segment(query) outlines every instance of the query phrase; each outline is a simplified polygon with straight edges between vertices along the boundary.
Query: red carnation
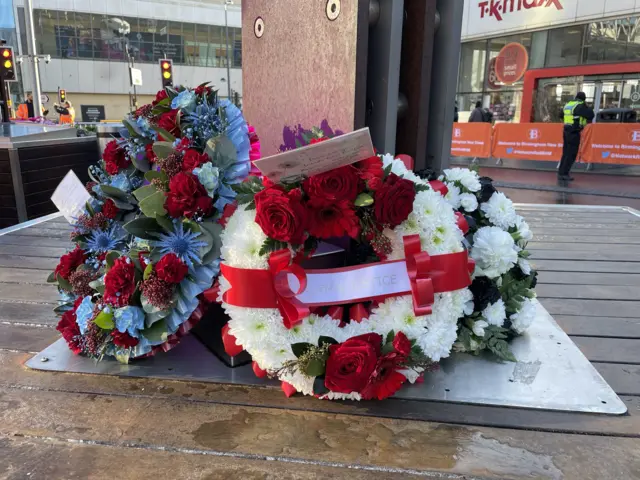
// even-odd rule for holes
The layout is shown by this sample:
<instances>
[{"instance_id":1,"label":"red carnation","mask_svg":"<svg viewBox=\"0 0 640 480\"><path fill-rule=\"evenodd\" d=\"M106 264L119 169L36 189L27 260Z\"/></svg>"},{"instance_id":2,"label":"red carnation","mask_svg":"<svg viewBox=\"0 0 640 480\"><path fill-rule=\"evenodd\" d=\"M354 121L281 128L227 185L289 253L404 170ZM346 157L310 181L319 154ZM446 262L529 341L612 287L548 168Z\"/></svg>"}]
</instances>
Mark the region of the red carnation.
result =
<instances>
[{"instance_id":1,"label":"red carnation","mask_svg":"<svg viewBox=\"0 0 640 480\"><path fill-rule=\"evenodd\" d=\"M158 127L159 127L165 130L175 137L176 137L180 134L180 130L177 124L177 117L179 114L179 109L175 109L164 113L161 115L158 121ZM159 139L165 141L169 141L169 139L166 139L159 135Z\"/></svg>"},{"instance_id":2,"label":"red carnation","mask_svg":"<svg viewBox=\"0 0 640 480\"><path fill-rule=\"evenodd\" d=\"M182 169L187 172L192 172L196 168L202 167L201 166L210 160L208 154L202 154L197 151L193 149L188 149L185 153L183 158Z\"/></svg>"},{"instance_id":3,"label":"red carnation","mask_svg":"<svg viewBox=\"0 0 640 480\"><path fill-rule=\"evenodd\" d=\"M396 353L390 353L379 358L370 379L369 383L361 393L363 399L368 400L374 399L383 400L391 396L401 388L402 384L406 381L406 377L397 371L401 366L406 358Z\"/></svg>"},{"instance_id":4,"label":"red carnation","mask_svg":"<svg viewBox=\"0 0 640 480\"><path fill-rule=\"evenodd\" d=\"M155 265L155 271L160 279L169 283L178 284L185 278L188 272L188 268L186 264L181 261L175 254L170 253L163 256L161 260Z\"/></svg>"},{"instance_id":5,"label":"red carnation","mask_svg":"<svg viewBox=\"0 0 640 480\"><path fill-rule=\"evenodd\" d=\"M145 151L146 157L149 163L152 164L156 163L157 159L157 156L153 150L153 145L154 144L150 143L146 145L145 146Z\"/></svg>"},{"instance_id":6,"label":"red carnation","mask_svg":"<svg viewBox=\"0 0 640 480\"><path fill-rule=\"evenodd\" d=\"M166 98L168 98L168 96L167 92L163 89L157 92L155 100L151 103L155 106L156 105Z\"/></svg>"},{"instance_id":7,"label":"red carnation","mask_svg":"<svg viewBox=\"0 0 640 480\"><path fill-rule=\"evenodd\" d=\"M102 157L105 163L105 169L110 175L114 175L118 174L120 170L128 167L131 163L131 161L127 155L125 150L119 146L116 140L111 140L106 146Z\"/></svg>"},{"instance_id":8,"label":"red carnation","mask_svg":"<svg viewBox=\"0 0 640 480\"><path fill-rule=\"evenodd\" d=\"M122 307L127 306L136 288L135 273L135 267L132 261L127 257L121 257L115 260L114 264L105 276L105 291L103 296L105 303L118 307Z\"/></svg>"},{"instance_id":9,"label":"red carnation","mask_svg":"<svg viewBox=\"0 0 640 480\"><path fill-rule=\"evenodd\" d=\"M326 363L325 386L330 390L337 393L343 393L362 392L367 386L376 368L381 350L382 335L371 333L351 338L341 344L329 346L329 356Z\"/></svg>"},{"instance_id":10,"label":"red carnation","mask_svg":"<svg viewBox=\"0 0 640 480\"><path fill-rule=\"evenodd\" d=\"M389 226L393 228L399 225L408 218L409 214L413 211L413 204L416 196L414 184L410 181L391 173L381 187L375 193L374 213L377 220L380 224Z\"/></svg>"},{"instance_id":11,"label":"red carnation","mask_svg":"<svg viewBox=\"0 0 640 480\"><path fill-rule=\"evenodd\" d=\"M76 247L73 251L62 256L59 263L54 272L56 276L60 276L66 280L68 280L70 276L78 267L84 263L87 258L86 254L80 247Z\"/></svg>"},{"instance_id":12,"label":"red carnation","mask_svg":"<svg viewBox=\"0 0 640 480\"><path fill-rule=\"evenodd\" d=\"M74 354L79 354L82 350L80 343L81 337L81 333L76 321L75 309L77 305L73 310L69 310L63 314L56 328L62 335L62 336Z\"/></svg>"},{"instance_id":13,"label":"red carnation","mask_svg":"<svg viewBox=\"0 0 640 480\"><path fill-rule=\"evenodd\" d=\"M113 344L119 347L124 348L132 348L138 345L139 341L137 338L133 337L127 333L119 332L118 330L114 330L110 333L113 338Z\"/></svg>"},{"instance_id":14,"label":"red carnation","mask_svg":"<svg viewBox=\"0 0 640 480\"><path fill-rule=\"evenodd\" d=\"M190 173L181 172L172 177L170 182L165 207L172 218L179 218L183 216L192 217L199 211L205 216L210 213L212 206L212 200L207 194L206 190L199 182L195 176Z\"/></svg>"},{"instance_id":15,"label":"red carnation","mask_svg":"<svg viewBox=\"0 0 640 480\"><path fill-rule=\"evenodd\" d=\"M118 213L118 209L113 200L109 199L107 199L104 204L102 209L102 213L106 218L111 219L115 219Z\"/></svg>"},{"instance_id":16,"label":"red carnation","mask_svg":"<svg viewBox=\"0 0 640 480\"><path fill-rule=\"evenodd\" d=\"M392 344L393 344L394 349L397 353L406 357L410 356L411 350L411 343L410 341L403 332L398 332L395 336Z\"/></svg>"},{"instance_id":17,"label":"red carnation","mask_svg":"<svg viewBox=\"0 0 640 480\"><path fill-rule=\"evenodd\" d=\"M207 95L211 92L211 88L205 85L201 85L197 87L196 87L194 91L195 91L196 95L201 96L206 93Z\"/></svg>"},{"instance_id":18,"label":"red carnation","mask_svg":"<svg viewBox=\"0 0 640 480\"><path fill-rule=\"evenodd\" d=\"M255 195L256 211L256 222L262 229L265 234L272 239L297 245L303 243L305 230L305 212L304 208L295 194L288 194L280 188L275 187L263 190Z\"/></svg>"},{"instance_id":19,"label":"red carnation","mask_svg":"<svg viewBox=\"0 0 640 480\"><path fill-rule=\"evenodd\" d=\"M304 190L312 200L321 199L333 202L338 202L343 200L354 201L358 194L360 181L356 170L353 166L349 165L313 176L304 181L303 186Z\"/></svg>"},{"instance_id":20,"label":"red carnation","mask_svg":"<svg viewBox=\"0 0 640 480\"><path fill-rule=\"evenodd\" d=\"M360 221L351 203L345 200L338 202L328 202L324 200L315 200L311 199L308 203L310 219L309 224L309 232L313 237L322 238L340 237L347 235L354 239L357 238L360 232Z\"/></svg>"},{"instance_id":21,"label":"red carnation","mask_svg":"<svg viewBox=\"0 0 640 480\"><path fill-rule=\"evenodd\" d=\"M364 160L356 163L355 166L358 172L359 177L366 182L370 182L374 179L382 180L384 177L383 161L378 157L374 156Z\"/></svg>"},{"instance_id":22,"label":"red carnation","mask_svg":"<svg viewBox=\"0 0 640 480\"><path fill-rule=\"evenodd\" d=\"M86 189L88 193L93 194L93 188L99 183L92 181L90 181L86 183L85 188Z\"/></svg>"}]
</instances>

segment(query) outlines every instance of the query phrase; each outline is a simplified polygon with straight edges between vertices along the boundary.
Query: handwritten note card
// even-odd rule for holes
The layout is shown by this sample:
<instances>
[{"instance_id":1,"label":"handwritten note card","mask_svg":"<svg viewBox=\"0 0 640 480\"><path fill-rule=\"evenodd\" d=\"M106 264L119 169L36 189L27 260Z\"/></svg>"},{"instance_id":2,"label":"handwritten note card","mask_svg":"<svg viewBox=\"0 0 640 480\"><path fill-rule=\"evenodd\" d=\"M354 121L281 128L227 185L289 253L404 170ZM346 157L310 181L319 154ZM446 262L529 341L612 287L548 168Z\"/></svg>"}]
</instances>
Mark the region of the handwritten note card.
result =
<instances>
[{"instance_id":1,"label":"handwritten note card","mask_svg":"<svg viewBox=\"0 0 640 480\"><path fill-rule=\"evenodd\" d=\"M332 139L258 160L253 163L259 168L264 176L275 182L283 180L297 178L301 176L306 177L325 172L369 158L375 155L368 127Z\"/></svg>"},{"instance_id":2,"label":"handwritten note card","mask_svg":"<svg viewBox=\"0 0 640 480\"><path fill-rule=\"evenodd\" d=\"M91 196L87 191L85 187L73 171L69 171L60 183L54 192L51 198L53 202L69 223L74 223L83 212L86 202L90 200Z\"/></svg>"}]
</instances>

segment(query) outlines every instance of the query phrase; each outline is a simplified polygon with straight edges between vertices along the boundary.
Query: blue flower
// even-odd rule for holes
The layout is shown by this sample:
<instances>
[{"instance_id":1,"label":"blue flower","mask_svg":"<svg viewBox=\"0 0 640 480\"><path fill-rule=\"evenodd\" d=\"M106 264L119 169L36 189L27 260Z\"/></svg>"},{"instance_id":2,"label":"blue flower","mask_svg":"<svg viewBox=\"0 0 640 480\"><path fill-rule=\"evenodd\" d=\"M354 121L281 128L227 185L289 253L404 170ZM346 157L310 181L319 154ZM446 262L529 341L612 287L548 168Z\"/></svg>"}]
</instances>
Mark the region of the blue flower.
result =
<instances>
[{"instance_id":1,"label":"blue flower","mask_svg":"<svg viewBox=\"0 0 640 480\"><path fill-rule=\"evenodd\" d=\"M112 187L117 188L128 193L132 188L131 183L127 175L121 172L111 178L109 185Z\"/></svg>"},{"instance_id":2,"label":"blue flower","mask_svg":"<svg viewBox=\"0 0 640 480\"><path fill-rule=\"evenodd\" d=\"M97 230L93 231L87 240L87 250L93 253L99 254L100 253L104 253L115 249L118 245L126 236L126 232L119 225L115 225L105 230Z\"/></svg>"},{"instance_id":3,"label":"blue flower","mask_svg":"<svg viewBox=\"0 0 640 480\"><path fill-rule=\"evenodd\" d=\"M81 333L85 334L87 330L89 321L93 316L93 312L94 306L91 300L91 296L86 296L78 307L76 311L76 322L78 325Z\"/></svg>"},{"instance_id":4,"label":"blue flower","mask_svg":"<svg viewBox=\"0 0 640 480\"><path fill-rule=\"evenodd\" d=\"M199 104L194 111L188 114L185 118L185 123L189 123L191 127L186 129L186 135L190 138L195 138L203 148L208 140L218 135L223 130L223 123L220 117L218 106L209 104L206 97L203 103Z\"/></svg>"},{"instance_id":5,"label":"blue flower","mask_svg":"<svg viewBox=\"0 0 640 480\"><path fill-rule=\"evenodd\" d=\"M227 100L222 100L219 105L224 109L225 128L223 134L230 139L236 148L237 154L237 159L235 165L225 171L224 177L227 184L239 183L247 176L250 170L250 141L248 133L248 126L241 111L234 104Z\"/></svg>"},{"instance_id":6,"label":"blue flower","mask_svg":"<svg viewBox=\"0 0 640 480\"><path fill-rule=\"evenodd\" d=\"M188 90L184 90L177 95L172 101L171 106L174 109L182 109L187 111L191 111L195 108L196 102L196 96L195 92Z\"/></svg>"},{"instance_id":7,"label":"blue flower","mask_svg":"<svg viewBox=\"0 0 640 480\"><path fill-rule=\"evenodd\" d=\"M207 245L207 243L196 239L202 234L199 232L193 232L184 229L182 222L174 222L174 231L167 234L154 233L158 240L150 242L151 246L159 249L160 253L164 254L173 253L189 267L193 269L194 263L201 264L201 248Z\"/></svg>"},{"instance_id":8,"label":"blue flower","mask_svg":"<svg viewBox=\"0 0 640 480\"><path fill-rule=\"evenodd\" d=\"M215 193L218 188L219 184L219 169L213 166L212 162L207 162L200 168L194 169L192 173L196 175L201 183L205 188L211 198L214 198Z\"/></svg>"},{"instance_id":9,"label":"blue flower","mask_svg":"<svg viewBox=\"0 0 640 480\"><path fill-rule=\"evenodd\" d=\"M145 314L142 308L131 306L127 306L116 310L114 314L115 322L117 330L122 333L128 333L131 337L140 338L139 331L145 329Z\"/></svg>"}]
</instances>

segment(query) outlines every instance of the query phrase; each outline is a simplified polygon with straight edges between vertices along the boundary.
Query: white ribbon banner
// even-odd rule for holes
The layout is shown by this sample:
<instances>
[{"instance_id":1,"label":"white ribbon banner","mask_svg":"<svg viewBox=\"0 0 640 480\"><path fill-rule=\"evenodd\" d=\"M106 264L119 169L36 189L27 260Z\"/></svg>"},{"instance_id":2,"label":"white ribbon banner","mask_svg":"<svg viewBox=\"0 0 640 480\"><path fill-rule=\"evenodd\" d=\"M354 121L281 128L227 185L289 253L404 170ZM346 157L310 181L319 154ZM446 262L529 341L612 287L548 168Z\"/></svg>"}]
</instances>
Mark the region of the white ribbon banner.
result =
<instances>
[{"instance_id":1,"label":"white ribbon banner","mask_svg":"<svg viewBox=\"0 0 640 480\"><path fill-rule=\"evenodd\" d=\"M307 287L305 291L295 297L306 305L325 305L366 301L376 297L391 296L406 293L412 290L405 260L391 263L380 263L367 266L324 273L316 273L312 270L307 272ZM299 282L294 275L288 274L289 287L295 292L299 290Z\"/></svg>"}]
</instances>

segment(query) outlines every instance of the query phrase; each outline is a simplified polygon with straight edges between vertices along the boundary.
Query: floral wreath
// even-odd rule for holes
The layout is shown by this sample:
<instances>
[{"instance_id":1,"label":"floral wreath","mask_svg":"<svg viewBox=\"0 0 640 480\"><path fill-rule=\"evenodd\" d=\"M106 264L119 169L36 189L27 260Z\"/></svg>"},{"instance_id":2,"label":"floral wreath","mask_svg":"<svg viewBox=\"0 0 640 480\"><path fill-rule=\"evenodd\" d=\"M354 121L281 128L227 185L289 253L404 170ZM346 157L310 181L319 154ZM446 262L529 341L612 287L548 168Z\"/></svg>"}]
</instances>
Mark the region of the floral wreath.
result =
<instances>
[{"instance_id":1,"label":"floral wreath","mask_svg":"<svg viewBox=\"0 0 640 480\"><path fill-rule=\"evenodd\" d=\"M384 399L396 392L405 381L416 382L424 372L450 353L457 336L457 322L473 298L467 287L470 283L470 268L456 214L439 193L405 167L403 163L388 155L370 159L313 176L300 182L280 184L254 178L237 187L239 207L229 219L222 235L222 259L219 299L231 319L222 334L228 353L235 348L248 350L254 361L254 370L258 376L269 375L280 379L288 396L296 391L324 399ZM375 298L325 306L303 303L298 295L313 271L305 271L300 265L320 240L349 236L354 247L349 255L352 268L363 268L396 262L407 266L411 283L411 291ZM431 280L421 277L422 268L433 270ZM293 275L301 286L296 293L291 288ZM437 269L449 270L455 275L435 274ZM426 282L432 287L430 294L422 290ZM456 277L448 286L441 279Z\"/></svg>"},{"instance_id":2,"label":"floral wreath","mask_svg":"<svg viewBox=\"0 0 640 480\"><path fill-rule=\"evenodd\" d=\"M232 187L248 176L252 160L259 158L259 142L236 106L227 101L219 101L216 92L204 84L195 89L181 87L159 91L153 104L143 106L125 119L121 140L114 140L106 146L102 161L89 169L91 180L86 188L91 195L84 212L75 222L71 237L77 248L62 257L48 281L58 285L61 296L56 312L62 316L57 328L74 353L99 359L112 355L122 362L168 350L200 320L209 301L216 299L211 286L219 271L219 237L224 210L234 201L236 194Z\"/></svg>"},{"instance_id":3,"label":"floral wreath","mask_svg":"<svg viewBox=\"0 0 640 480\"><path fill-rule=\"evenodd\" d=\"M516 361L507 343L514 337L521 335L528 329L536 317L535 288L537 281L537 273L528 262L529 254L525 248L533 236L526 221L517 213L511 200L496 190L490 178L480 177L476 171L463 168L445 169L439 178L447 187L445 197L452 207L465 215L469 228L467 235L471 256L476 264L471 290L474 304L473 312L460 319L458 338L455 347L457 351L477 354L486 349L502 359Z\"/></svg>"}]
</instances>

